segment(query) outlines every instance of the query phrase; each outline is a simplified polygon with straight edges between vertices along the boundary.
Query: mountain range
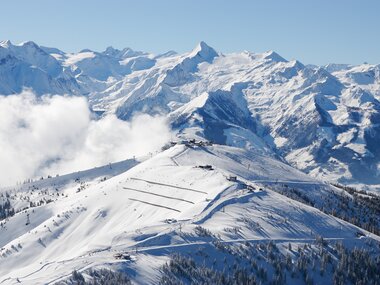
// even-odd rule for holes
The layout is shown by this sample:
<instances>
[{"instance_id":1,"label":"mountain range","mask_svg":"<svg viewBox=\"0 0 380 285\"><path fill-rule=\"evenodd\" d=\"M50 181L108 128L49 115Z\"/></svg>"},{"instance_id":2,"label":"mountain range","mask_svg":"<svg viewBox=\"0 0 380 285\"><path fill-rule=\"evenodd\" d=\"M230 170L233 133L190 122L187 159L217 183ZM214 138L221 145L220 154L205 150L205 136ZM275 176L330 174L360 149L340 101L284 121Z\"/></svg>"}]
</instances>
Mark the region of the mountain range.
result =
<instances>
[{"instance_id":1,"label":"mountain range","mask_svg":"<svg viewBox=\"0 0 380 285\"><path fill-rule=\"evenodd\" d=\"M202 41L190 53L180 54L171 51L159 56L126 48L121 51L110 47L103 52L84 50L78 53L66 53L57 49L42 47L32 42L15 45L8 41L0 42L0 94L6 95L18 93L24 88L30 88L39 95L48 94L66 94L87 96L93 110L106 114L113 113L126 121L139 112L164 115L169 118L174 129L183 137L197 136L222 144L247 148L276 156L297 168L319 179L375 189L380 182L380 131L379 127L380 65L365 64L357 66L341 64L332 64L322 67L303 64L295 60L287 61L275 52L256 53L246 52L227 54L219 53Z\"/></svg>"}]
</instances>

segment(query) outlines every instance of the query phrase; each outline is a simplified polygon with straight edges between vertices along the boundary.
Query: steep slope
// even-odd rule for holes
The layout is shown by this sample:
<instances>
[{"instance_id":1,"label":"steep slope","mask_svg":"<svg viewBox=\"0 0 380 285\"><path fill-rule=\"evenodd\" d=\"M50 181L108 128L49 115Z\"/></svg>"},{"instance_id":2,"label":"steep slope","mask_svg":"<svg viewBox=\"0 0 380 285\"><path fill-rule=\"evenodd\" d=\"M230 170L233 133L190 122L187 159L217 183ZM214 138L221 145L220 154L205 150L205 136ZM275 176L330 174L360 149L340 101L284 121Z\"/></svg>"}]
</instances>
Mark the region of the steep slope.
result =
<instances>
[{"instance_id":1,"label":"steep slope","mask_svg":"<svg viewBox=\"0 0 380 285\"><path fill-rule=\"evenodd\" d=\"M213 49L203 42L202 42L190 52L182 56L170 56L160 57L157 61L157 67L144 73L132 74L133 78L132 81L137 83L131 86L128 83L128 95L123 98L115 111L119 118L128 119L135 113L138 112L153 114L167 113L176 109L179 104L189 101L190 99L195 97L190 94L185 94L177 91L177 87L189 82L198 80L194 74L198 71L198 65L202 63L210 63L218 55ZM124 94L124 88L126 81L125 79L121 89Z\"/></svg>"},{"instance_id":2,"label":"steep slope","mask_svg":"<svg viewBox=\"0 0 380 285\"><path fill-rule=\"evenodd\" d=\"M257 122L252 118L247 106L242 90L245 88L245 84L236 84L232 86L230 91L219 90L202 94L179 108L170 114L170 119L174 128L178 129L180 137L191 138L195 137L208 139L219 144L234 145L269 155L275 155L263 139L256 135L257 129Z\"/></svg>"}]
</instances>

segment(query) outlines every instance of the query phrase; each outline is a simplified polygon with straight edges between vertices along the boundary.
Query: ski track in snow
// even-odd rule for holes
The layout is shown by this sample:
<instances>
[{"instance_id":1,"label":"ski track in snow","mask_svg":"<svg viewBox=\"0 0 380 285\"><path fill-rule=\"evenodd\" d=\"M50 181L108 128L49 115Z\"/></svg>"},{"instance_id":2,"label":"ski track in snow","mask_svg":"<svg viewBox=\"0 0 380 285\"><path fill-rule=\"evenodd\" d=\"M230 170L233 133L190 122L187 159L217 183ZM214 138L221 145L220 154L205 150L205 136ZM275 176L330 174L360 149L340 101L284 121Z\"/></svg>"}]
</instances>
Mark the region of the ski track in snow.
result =
<instances>
[{"instance_id":1,"label":"ski track in snow","mask_svg":"<svg viewBox=\"0 0 380 285\"><path fill-rule=\"evenodd\" d=\"M167 184L158 182L150 181L145 179L133 178L132 176L131 180L143 181L147 183L162 186L169 187L183 190L188 191L190 191L203 194L207 194L206 192L189 188L182 187L174 185Z\"/></svg>"}]
</instances>

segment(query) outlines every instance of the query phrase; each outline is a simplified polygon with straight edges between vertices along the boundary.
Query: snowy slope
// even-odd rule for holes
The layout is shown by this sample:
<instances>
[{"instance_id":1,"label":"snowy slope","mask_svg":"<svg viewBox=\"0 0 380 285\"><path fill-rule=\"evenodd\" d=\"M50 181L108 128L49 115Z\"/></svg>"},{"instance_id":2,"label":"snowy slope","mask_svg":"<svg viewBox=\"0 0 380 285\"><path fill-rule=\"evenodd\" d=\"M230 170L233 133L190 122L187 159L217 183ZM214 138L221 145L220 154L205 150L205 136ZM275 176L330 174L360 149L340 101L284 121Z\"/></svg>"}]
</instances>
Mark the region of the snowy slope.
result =
<instances>
[{"instance_id":1,"label":"snowy slope","mask_svg":"<svg viewBox=\"0 0 380 285\"><path fill-rule=\"evenodd\" d=\"M27 196L32 200L51 192L54 200L48 203L26 209L7 219L0 229L0 284L51 284L70 276L73 269L83 273L86 269L103 267L120 268L128 272L134 282L141 284L156 284L160 274L159 269L174 251L188 251L203 244L208 245L207 237L197 234L196 227L201 226L218 236L221 242L231 243L245 241L267 241L271 239L278 243L306 243L314 241L317 234L329 240L337 240L362 247L371 239L380 240L376 237L358 238L356 232L361 231L357 227L269 190L272 183L287 183L298 187L320 199L325 191L333 191L328 186L275 159L238 148L218 145L203 147L177 145L137 165L133 162L126 162L121 166L122 173L114 172L109 179L99 179L106 175L110 177L110 167L70 175L62 179L61 186L57 188L58 181L47 183L49 179L25 186L17 190L15 199L23 200ZM115 253L129 252L133 261L123 261L114 258ZM238 175L238 182L227 181L229 175ZM211 164L214 170L206 170L199 167L206 164ZM247 191L246 184L253 185L255 191ZM29 195L27 191L33 191L35 196ZM75 176L76 184L72 184Z\"/></svg>"}]
</instances>

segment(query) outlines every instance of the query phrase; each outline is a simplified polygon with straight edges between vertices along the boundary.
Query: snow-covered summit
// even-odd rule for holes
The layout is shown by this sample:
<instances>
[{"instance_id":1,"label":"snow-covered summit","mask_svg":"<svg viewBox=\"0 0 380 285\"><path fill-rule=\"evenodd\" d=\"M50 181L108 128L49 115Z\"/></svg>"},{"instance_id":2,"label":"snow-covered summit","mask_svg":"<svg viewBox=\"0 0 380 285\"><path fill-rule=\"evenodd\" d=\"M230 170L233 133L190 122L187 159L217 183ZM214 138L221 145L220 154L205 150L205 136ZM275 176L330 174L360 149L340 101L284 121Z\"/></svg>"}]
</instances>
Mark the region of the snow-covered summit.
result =
<instances>
[{"instance_id":1,"label":"snow-covered summit","mask_svg":"<svg viewBox=\"0 0 380 285\"><path fill-rule=\"evenodd\" d=\"M0 46L4 48L10 48L8 47L13 45L10 40L3 40L1 41L0 42Z\"/></svg>"},{"instance_id":2,"label":"snow-covered summit","mask_svg":"<svg viewBox=\"0 0 380 285\"><path fill-rule=\"evenodd\" d=\"M191 58L198 56L203 60L209 62L210 62L217 56L218 56L217 52L211 47L206 44L205 42L201 41L201 42L197 44L197 46L193 49L189 55L190 59Z\"/></svg>"},{"instance_id":3,"label":"snow-covered summit","mask_svg":"<svg viewBox=\"0 0 380 285\"><path fill-rule=\"evenodd\" d=\"M288 61L286 60L277 53L274 51L268 51L263 54L263 58L267 60L270 60L276 62L284 62Z\"/></svg>"},{"instance_id":4,"label":"snow-covered summit","mask_svg":"<svg viewBox=\"0 0 380 285\"><path fill-rule=\"evenodd\" d=\"M117 58L121 60L127 58L134 57L146 54L148 54L140 51L135 51L130 48L125 48L121 50L113 48L114 47L110 46L106 48L106 50L102 53L109 56Z\"/></svg>"}]
</instances>

